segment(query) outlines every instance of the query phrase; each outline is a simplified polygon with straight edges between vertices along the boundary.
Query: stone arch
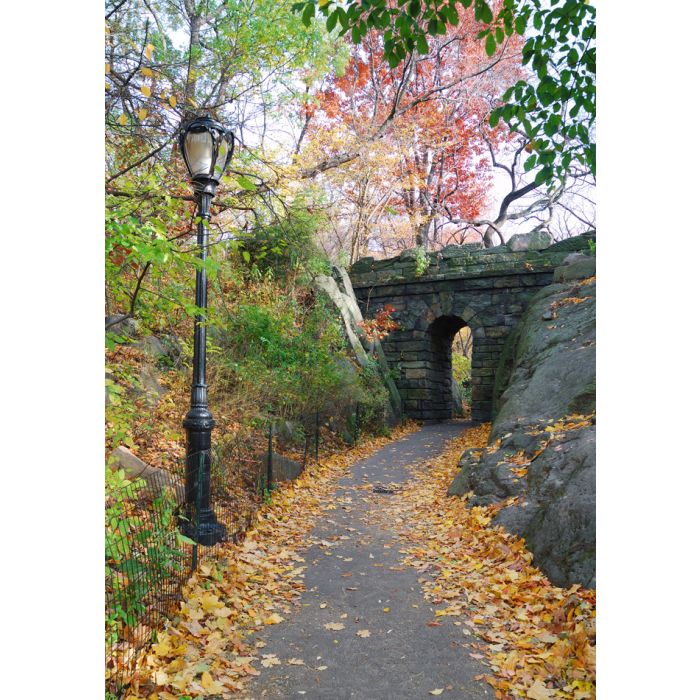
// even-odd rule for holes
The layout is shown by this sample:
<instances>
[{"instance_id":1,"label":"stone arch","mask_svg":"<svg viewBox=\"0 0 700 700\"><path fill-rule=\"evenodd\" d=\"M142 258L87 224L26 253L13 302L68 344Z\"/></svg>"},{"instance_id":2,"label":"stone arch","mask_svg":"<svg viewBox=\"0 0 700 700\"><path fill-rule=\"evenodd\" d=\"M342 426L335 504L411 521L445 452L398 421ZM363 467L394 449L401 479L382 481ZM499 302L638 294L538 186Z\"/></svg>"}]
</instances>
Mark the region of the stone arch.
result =
<instances>
[{"instance_id":1,"label":"stone arch","mask_svg":"<svg viewBox=\"0 0 700 700\"><path fill-rule=\"evenodd\" d=\"M426 377L429 394L424 408L437 420L444 420L454 417L454 408L452 386L452 345L455 334L465 327L469 327L473 338L473 354L478 347L481 351L481 339L485 337L483 324L475 311L465 304L449 304L442 303L439 310L443 313L437 314L437 309L431 307L431 312L425 320L429 322L426 332L430 355L426 368ZM477 394L477 398L481 403L482 397Z\"/></svg>"},{"instance_id":2,"label":"stone arch","mask_svg":"<svg viewBox=\"0 0 700 700\"><path fill-rule=\"evenodd\" d=\"M417 276L414 262L409 253L387 260L362 259L351 270L352 283L363 309L369 314L389 302L395 309L400 327L383 340L384 353L390 366L397 371L397 387L402 398L404 411L408 416L422 420L438 420L440 416L429 374L434 354L429 329L442 316L455 317L471 328L473 336L472 373L472 418L477 421L491 420L497 370L509 336L522 316L532 296L541 288L551 283L554 270L569 253L561 250L515 252L504 250L481 251L468 246L450 246L433 258L426 275Z\"/></svg>"}]
</instances>

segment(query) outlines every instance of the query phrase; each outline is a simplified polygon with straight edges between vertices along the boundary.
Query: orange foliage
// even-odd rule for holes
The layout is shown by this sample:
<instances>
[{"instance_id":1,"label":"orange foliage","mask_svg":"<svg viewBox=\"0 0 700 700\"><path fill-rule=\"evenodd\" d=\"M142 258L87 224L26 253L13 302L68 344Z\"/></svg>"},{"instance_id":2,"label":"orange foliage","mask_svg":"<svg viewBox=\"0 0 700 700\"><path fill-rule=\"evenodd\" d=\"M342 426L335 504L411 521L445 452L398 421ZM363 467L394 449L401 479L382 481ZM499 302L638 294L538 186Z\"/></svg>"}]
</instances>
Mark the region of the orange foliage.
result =
<instances>
[{"instance_id":1,"label":"orange foliage","mask_svg":"<svg viewBox=\"0 0 700 700\"><path fill-rule=\"evenodd\" d=\"M504 128L490 129L485 121L503 90L521 77L518 58L519 36L509 38L507 57L489 68L495 59L487 57L477 34L483 27L474 20L473 12L460 10L460 25L448 28L447 35L430 38L430 54L417 55L392 71L382 57L382 38L377 32L370 32L360 45L351 47L351 59L343 75L334 79L316 94L316 106L309 128L310 136L330 144L329 134L343 134L332 143L338 151L345 151L352 142L366 147L365 157L387 160L387 150L395 156L387 166L392 176L392 192L386 203L392 214L409 218L413 235L421 228L428 231L431 244L440 245L445 234L435 222L446 218L471 219L480 217L488 204L491 181L491 160L484 134L497 147L511 138ZM349 177L343 186L355 191L359 185ZM375 152L380 140L383 148Z\"/></svg>"}]
</instances>

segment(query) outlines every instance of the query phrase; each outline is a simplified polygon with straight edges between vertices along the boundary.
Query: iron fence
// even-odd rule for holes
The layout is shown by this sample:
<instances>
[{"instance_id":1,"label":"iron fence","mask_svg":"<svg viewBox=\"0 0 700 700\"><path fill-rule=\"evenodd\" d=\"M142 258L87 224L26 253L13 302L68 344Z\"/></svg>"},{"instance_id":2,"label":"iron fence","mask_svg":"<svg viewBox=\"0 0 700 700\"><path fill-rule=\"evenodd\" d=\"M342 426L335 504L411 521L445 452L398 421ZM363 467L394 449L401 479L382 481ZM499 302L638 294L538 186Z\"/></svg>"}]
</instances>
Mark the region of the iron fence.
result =
<instances>
[{"instance_id":1,"label":"iron fence","mask_svg":"<svg viewBox=\"0 0 700 700\"><path fill-rule=\"evenodd\" d=\"M133 676L139 651L155 639L165 620L178 610L182 587L202 556L216 554L217 549L242 537L254 518L258 507L268 498L280 474L279 465L292 465L298 474L324 452L332 452L359 439L362 426L362 409L358 403L354 413L341 421L328 413L312 412L299 415L295 420L266 417L260 423L257 439L231 437L212 449L210 455L211 506L218 520L226 529L225 539L210 547L196 544L181 533L189 519L198 522L201 493L197 497L194 512L188 512L185 489L185 461L175 464L170 472L149 473L147 479L127 480L117 472L108 477L106 485L105 510L106 535L105 546L105 604L106 698L119 698ZM266 452L255 450L263 431L266 438ZM244 489L249 496L244 504L240 497ZM201 471L195 482L203 484Z\"/></svg>"}]
</instances>

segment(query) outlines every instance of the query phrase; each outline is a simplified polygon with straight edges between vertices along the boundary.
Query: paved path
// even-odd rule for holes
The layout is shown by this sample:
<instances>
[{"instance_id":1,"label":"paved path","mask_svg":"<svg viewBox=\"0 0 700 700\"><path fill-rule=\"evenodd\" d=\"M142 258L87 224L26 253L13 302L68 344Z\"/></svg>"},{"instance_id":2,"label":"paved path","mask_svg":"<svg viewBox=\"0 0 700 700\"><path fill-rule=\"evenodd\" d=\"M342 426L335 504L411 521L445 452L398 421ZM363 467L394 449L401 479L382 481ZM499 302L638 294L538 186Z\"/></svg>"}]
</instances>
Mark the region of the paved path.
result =
<instances>
[{"instance_id":1,"label":"paved path","mask_svg":"<svg viewBox=\"0 0 700 700\"><path fill-rule=\"evenodd\" d=\"M387 517L382 517L382 501L394 496L373 494L368 485L399 483L409 478L409 465L439 454L446 441L457 436L468 425L464 421L431 425L390 444L371 457L357 462L340 482L335 495L335 508L324 512L312 534L316 542L305 554L307 591L301 597L301 608L283 623L265 628L255 638L266 643L261 653L276 654L283 664L262 669L262 675L249 683L243 698L303 698L323 700L384 700L433 697L428 691L444 688L441 698L494 698L489 685L472 680L475 675L489 670L468 656L468 644L474 640L453 624L454 618L444 618L441 627L427 625L435 619L428 603L423 598L417 570L400 565L402 544ZM343 623L343 630L325 629L328 623ZM305 665L288 665L288 659L302 659ZM359 630L370 630L367 638L356 635Z\"/></svg>"}]
</instances>

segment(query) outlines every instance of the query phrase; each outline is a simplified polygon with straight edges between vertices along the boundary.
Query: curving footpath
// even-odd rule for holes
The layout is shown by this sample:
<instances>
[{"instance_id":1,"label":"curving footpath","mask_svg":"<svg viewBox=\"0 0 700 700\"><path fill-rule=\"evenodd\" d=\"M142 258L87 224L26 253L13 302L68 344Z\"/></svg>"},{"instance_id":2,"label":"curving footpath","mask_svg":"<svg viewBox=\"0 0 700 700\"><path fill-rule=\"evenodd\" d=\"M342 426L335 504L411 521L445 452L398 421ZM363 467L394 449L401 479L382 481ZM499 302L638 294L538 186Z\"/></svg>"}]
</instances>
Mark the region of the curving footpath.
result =
<instances>
[{"instance_id":1,"label":"curving footpath","mask_svg":"<svg viewBox=\"0 0 700 700\"><path fill-rule=\"evenodd\" d=\"M381 504L410 477L410 465L440 454L447 441L458 436L469 423L455 421L427 426L384 447L372 456L355 463L347 476L340 480L332 501L311 534L315 544L304 553L306 590L302 595L300 608L282 624L266 627L255 635L263 654L275 655L282 663L263 669L260 676L251 680L241 698L302 698L318 700L384 700L439 697L461 699L494 698L493 689L473 677L486 669L468 655L468 645L476 639L463 633L463 628L447 622L436 627L432 610L422 596L419 571L401 564L401 542Z\"/></svg>"}]
</instances>

